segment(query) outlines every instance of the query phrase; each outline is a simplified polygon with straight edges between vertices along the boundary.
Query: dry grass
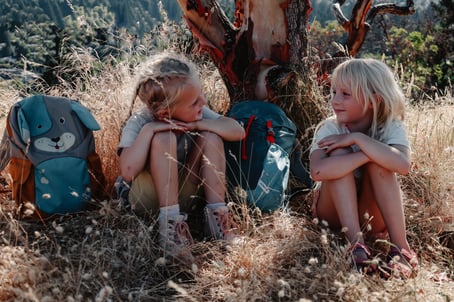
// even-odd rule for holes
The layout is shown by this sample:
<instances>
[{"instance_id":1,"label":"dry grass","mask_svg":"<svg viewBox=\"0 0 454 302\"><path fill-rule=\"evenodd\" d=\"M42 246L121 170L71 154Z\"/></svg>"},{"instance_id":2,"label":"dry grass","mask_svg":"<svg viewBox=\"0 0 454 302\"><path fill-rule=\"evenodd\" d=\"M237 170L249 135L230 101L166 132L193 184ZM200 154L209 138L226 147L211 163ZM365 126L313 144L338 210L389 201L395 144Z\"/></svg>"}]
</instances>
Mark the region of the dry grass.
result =
<instances>
[{"instance_id":1,"label":"dry grass","mask_svg":"<svg viewBox=\"0 0 454 302\"><path fill-rule=\"evenodd\" d=\"M190 267L162 261L156 242L155 221L140 218L120 207L117 200L113 199L95 203L86 212L66 216L44 223L15 220L11 214L12 203L7 185L3 187L0 200L0 301L293 301L450 301L454 299L454 272L452 239L454 160L454 109L452 96L433 105L410 106L407 123L413 148L414 169L409 176L401 178L405 200L409 239L420 258L420 271L417 277L406 281L398 279L383 280L378 276L363 276L350 269L345 244L341 237L311 219L307 211L309 196L301 196L292 201L289 209L264 216L250 211L243 205L232 205L244 242L227 248L212 242L197 242L194 247L195 263ZM121 127L131 107L131 86L133 75L130 67L135 61L124 61L105 66L95 74L91 72L90 64L97 61L82 51L74 53L71 59L78 68L78 77L46 92L78 99L92 110L103 129L96 134L97 149L102 159L107 180L106 193L112 193L112 185L118 173L116 150ZM227 95L219 75L209 63L201 64L205 90L209 100L218 100L210 104L219 111L225 111ZM7 82L0 82L0 132L4 127L4 118L10 105L24 94ZM3 177L8 181L8 175L3 172Z\"/></svg>"}]
</instances>

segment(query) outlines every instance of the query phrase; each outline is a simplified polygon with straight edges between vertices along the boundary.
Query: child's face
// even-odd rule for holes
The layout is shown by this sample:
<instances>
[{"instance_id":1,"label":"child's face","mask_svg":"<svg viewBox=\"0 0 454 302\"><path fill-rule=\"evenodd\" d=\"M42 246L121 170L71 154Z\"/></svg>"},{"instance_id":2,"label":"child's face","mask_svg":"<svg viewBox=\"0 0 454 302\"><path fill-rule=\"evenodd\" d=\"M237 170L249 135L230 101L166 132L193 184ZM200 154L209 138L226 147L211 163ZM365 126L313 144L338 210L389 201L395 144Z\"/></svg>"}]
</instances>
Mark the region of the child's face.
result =
<instances>
[{"instance_id":1,"label":"child's face","mask_svg":"<svg viewBox=\"0 0 454 302\"><path fill-rule=\"evenodd\" d=\"M339 124L363 124L371 116L367 113L371 112L372 108L370 105L365 112L364 105L362 101L354 98L349 87L335 87L333 84L332 88L332 92L331 105L336 116L337 120Z\"/></svg>"},{"instance_id":2,"label":"child's face","mask_svg":"<svg viewBox=\"0 0 454 302\"><path fill-rule=\"evenodd\" d=\"M202 92L200 83L190 82L182 92L179 97L175 102L171 109L171 118L179 120L185 122L193 122L202 119L202 110L203 106L207 104L205 97Z\"/></svg>"}]
</instances>

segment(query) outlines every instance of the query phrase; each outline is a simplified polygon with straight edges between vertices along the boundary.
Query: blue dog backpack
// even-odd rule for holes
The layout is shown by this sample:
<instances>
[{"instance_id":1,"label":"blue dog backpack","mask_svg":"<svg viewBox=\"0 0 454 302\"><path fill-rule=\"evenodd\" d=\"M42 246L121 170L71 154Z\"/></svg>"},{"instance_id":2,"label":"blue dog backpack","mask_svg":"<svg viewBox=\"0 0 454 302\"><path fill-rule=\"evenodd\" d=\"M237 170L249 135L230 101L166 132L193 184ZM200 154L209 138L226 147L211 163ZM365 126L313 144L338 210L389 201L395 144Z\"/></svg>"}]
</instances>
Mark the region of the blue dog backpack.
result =
<instances>
[{"instance_id":1,"label":"blue dog backpack","mask_svg":"<svg viewBox=\"0 0 454 302\"><path fill-rule=\"evenodd\" d=\"M296 138L296 127L280 107L272 103L252 100L239 102L233 105L228 115L236 120L244 127L246 134L244 139L239 142L225 142L226 162L226 176L230 187L240 187L246 191L246 200L249 205L257 207L263 212L271 212L283 206L286 199L286 193L290 172L290 161L289 156Z\"/></svg>"},{"instance_id":2,"label":"blue dog backpack","mask_svg":"<svg viewBox=\"0 0 454 302\"><path fill-rule=\"evenodd\" d=\"M88 109L76 101L61 97L56 97L41 95L34 95L13 104L7 118L4 139L8 145L7 160L2 159L2 163L9 162L9 170L12 180L12 195L17 204L19 215L31 216L35 214L39 216L77 212L85 208L92 197L93 191L101 188L104 180L100 158L95 150L95 140L92 132L101 128ZM35 212L27 214L27 203L34 205Z\"/></svg>"}]
</instances>

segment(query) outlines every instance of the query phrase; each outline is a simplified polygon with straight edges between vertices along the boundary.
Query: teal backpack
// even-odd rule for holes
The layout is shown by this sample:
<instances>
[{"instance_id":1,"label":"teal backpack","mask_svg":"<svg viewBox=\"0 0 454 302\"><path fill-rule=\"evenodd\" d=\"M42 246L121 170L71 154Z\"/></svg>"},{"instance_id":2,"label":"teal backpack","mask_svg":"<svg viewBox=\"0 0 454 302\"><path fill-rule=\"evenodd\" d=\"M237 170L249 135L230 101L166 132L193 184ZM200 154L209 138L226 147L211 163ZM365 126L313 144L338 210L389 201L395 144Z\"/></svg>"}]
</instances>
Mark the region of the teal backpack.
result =
<instances>
[{"instance_id":1,"label":"teal backpack","mask_svg":"<svg viewBox=\"0 0 454 302\"><path fill-rule=\"evenodd\" d=\"M17 203L19 215L23 215L27 209L27 202L35 206L35 214L42 216L54 214L65 214L79 211L85 208L91 199L95 191L102 188L104 180L100 158L96 152L93 131L101 129L99 125L88 109L77 102L66 98L41 95L36 95L21 100L12 106L8 115L4 137L2 144L8 147L8 152L2 151L1 171L9 163L8 167L12 180L12 196Z\"/></svg>"},{"instance_id":2,"label":"teal backpack","mask_svg":"<svg viewBox=\"0 0 454 302\"><path fill-rule=\"evenodd\" d=\"M245 138L239 142L225 142L226 170L226 177L230 187L241 187L246 193L246 200L249 205L257 207L264 212L271 212L285 205L287 188L290 172L290 160L289 155L292 150L296 137L296 126L286 115L282 109L275 104L262 101L243 101L233 105L228 115L236 120L244 127L246 134Z\"/></svg>"}]
</instances>

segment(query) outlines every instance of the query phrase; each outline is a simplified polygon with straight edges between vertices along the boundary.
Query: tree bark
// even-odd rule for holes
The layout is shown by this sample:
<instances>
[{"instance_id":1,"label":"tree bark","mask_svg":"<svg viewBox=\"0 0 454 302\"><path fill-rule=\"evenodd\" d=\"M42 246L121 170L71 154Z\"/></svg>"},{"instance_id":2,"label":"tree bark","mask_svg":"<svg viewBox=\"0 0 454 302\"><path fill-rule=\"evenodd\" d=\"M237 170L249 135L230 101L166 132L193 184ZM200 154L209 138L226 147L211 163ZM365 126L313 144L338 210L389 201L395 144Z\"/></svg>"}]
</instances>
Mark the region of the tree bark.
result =
<instances>
[{"instance_id":1,"label":"tree bark","mask_svg":"<svg viewBox=\"0 0 454 302\"><path fill-rule=\"evenodd\" d=\"M235 15L233 22L228 19L216 0L178 0L179 4L183 11L184 18L194 37L199 43L199 47L209 54L224 77L232 101L256 98L255 91L258 75L261 71L269 66L291 64L300 65L301 59L307 56L307 25L310 8L310 1L272 0L250 0L236 1Z\"/></svg>"},{"instance_id":2,"label":"tree bark","mask_svg":"<svg viewBox=\"0 0 454 302\"><path fill-rule=\"evenodd\" d=\"M333 54L334 59L325 64L308 57L308 28L311 5L310 0L235 0L234 20L230 21L216 0L177 0L183 12L183 16L201 51L208 53L219 70L229 93L230 103L255 99L273 102L279 105L295 123L299 132L299 139L305 151L309 147L314 126L326 115L326 106L317 84L321 78L326 79L334 67L349 56L355 56L361 47L369 30L371 22L376 15L390 13L403 15L414 13L413 0L407 0L407 5L401 7L394 4L383 4L372 6L372 0L357 0L350 20L344 16L341 7L345 0L333 0L333 7L337 18L347 32L348 36L344 51ZM302 156L308 161L305 152Z\"/></svg>"},{"instance_id":3,"label":"tree bark","mask_svg":"<svg viewBox=\"0 0 454 302\"><path fill-rule=\"evenodd\" d=\"M222 75L232 103L248 99L256 99L273 101L282 107L296 124L302 135L306 129L315 123L321 118L320 109L320 96L317 96L311 70L311 65L307 59L308 19L311 11L310 0L235 0L235 10L233 23L228 19L216 0L177 0L183 12L183 16L201 51L209 54Z\"/></svg>"}]
</instances>

